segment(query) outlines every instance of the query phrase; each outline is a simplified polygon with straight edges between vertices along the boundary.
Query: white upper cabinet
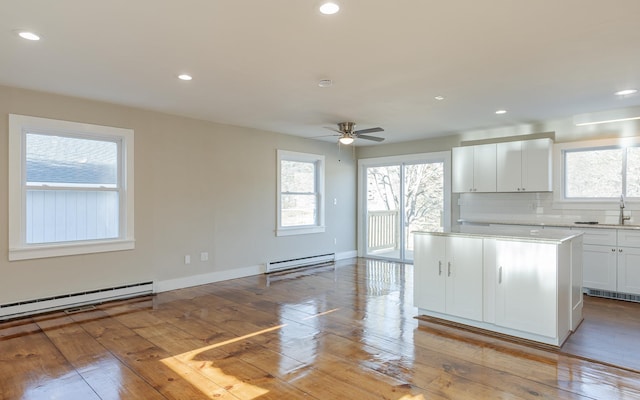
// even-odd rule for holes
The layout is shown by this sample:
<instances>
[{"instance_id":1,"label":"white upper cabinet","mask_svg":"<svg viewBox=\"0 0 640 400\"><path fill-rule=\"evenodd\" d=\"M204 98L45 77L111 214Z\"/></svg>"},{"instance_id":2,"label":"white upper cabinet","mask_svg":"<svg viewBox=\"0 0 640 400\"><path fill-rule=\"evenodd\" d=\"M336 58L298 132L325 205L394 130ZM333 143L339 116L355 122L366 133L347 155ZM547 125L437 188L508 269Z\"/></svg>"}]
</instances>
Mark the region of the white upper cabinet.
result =
<instances>
[{"instance_id":1,"label":"white upper cabinet","mask_svg":"<svg viewBox=\"0 0 640 400\"><path fill-rule=\"evenodd\" d=\"M496 151L497 155L497 192L537 192L552 191L552 139L544 138L532 140L498 143Z\"/></svg>"},{"instance_id":2,"label":"white upper cabinet","mask_svg":"<svg viewBox=\"0 0 640 400\"><path fill-rule=\"evenodd\" d=\"M453 192L496 192L496 144L485 144L473 146L458 147L452 148L452 165L453 169L452 182L452 186Z\"/></svg>"},{"instance_id":3,"label":"white upper cabinet","mask_svg":"<svg viewBox=\"0 0 640 400\"><path fill-rule=\"evenodd\" d=\"M452 191L457 193L466 192L472 192L474 187L474 179L473 175L474 165L473 166L474 158L474 149L472 145L467 147L454 147L452 150Z\"/></svg>"}]
</instances>

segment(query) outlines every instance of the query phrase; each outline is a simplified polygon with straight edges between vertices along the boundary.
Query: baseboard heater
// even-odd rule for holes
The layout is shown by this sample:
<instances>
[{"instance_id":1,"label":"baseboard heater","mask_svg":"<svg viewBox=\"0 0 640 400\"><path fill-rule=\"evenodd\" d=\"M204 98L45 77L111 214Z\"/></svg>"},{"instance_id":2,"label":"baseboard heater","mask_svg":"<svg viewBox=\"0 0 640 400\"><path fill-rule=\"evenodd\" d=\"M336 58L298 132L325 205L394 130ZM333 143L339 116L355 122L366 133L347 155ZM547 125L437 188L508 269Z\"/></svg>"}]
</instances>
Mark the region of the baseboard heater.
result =
<instances>
[{"instance_id":1,"label":"baseboard heater","mask_svg":"<svg viewBox=\"0 0 640 400\"><path fill-rule=\"evenodd\" d=\"M590 296L601 297L622 300L640 303L640 295L622 293L602 290L586 288L585 293Z\"/></svg>"},{"instance_id":2,"label":"baseboard heater","mask_svg":"<svg viewBox=\"0 0 640 400\"><path fill-rule=\"evenodd\" d=\"M74 293L24 301L0 305L0 321L8 319L52 311L115 300L136 297L153 293L153 282L143 282L141 283L135 283L114 287Z\"/></svg>"},{"instance_id":3,"label":"baseboard heater","mask_svg":"<svg viewBox=\"0 0 640 400\"><path fill-rule=\"evenodd\" d=\"M329 253L327 254L317 255L284 260L268 262L266 265L266 273L270 273L304 267L315 266L333 263L335 262L335 253Z\"/></svg>"}]
</instances>

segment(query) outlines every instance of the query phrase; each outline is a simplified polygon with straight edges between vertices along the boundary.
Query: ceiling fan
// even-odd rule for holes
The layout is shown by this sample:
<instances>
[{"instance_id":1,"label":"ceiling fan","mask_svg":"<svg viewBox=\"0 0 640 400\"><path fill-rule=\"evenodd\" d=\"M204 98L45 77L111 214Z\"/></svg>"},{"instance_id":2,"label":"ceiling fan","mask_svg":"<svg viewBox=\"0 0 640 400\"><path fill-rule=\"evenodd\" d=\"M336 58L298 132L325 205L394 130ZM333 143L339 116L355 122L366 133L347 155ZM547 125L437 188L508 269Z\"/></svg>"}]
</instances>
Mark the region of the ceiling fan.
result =
<instances>
[{"instance_id":1,"label":"ceiling fan","mask_svg":"<svg viewBox=\"0 0 640 400\"><path fill-rule=\"evenodd\" d=\"M384 138L373 136L365 135L369 133L380 132L384 131L384 129L380 127L358 130L354 130L356 124L353 122L341 122L337 124L338 129L326 128L339 133L339 135L333 135L335 136L339 136L339 142L345 145L352 144L356 138L375 141L380 142L384 140Z\"/></svg>"}]
</instances>

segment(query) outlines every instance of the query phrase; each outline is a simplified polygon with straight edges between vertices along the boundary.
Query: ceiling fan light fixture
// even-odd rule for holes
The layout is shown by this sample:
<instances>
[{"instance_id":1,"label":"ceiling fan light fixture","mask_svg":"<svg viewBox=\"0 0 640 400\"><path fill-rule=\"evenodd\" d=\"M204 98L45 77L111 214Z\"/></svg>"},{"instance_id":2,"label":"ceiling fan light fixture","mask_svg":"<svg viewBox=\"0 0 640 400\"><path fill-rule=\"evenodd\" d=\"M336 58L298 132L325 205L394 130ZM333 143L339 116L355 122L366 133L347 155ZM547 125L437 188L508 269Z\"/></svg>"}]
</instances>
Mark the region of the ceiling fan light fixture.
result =
<instances>
[{"instance_id":1,"label":"ceiling fan light fixture","mask_svg":"<svg viewBox=\"0 0 640 400\"><path fill-rule=\"evenodd\" d=\"M329 15L330 15L334 14L338 12L340 8L338 4L334 2L325 2L320 5L319 10L322 14Z\"/></svg>"},{"instance_id":2,"label":"ceiling fan light fixture","mask_svg":"<svg viewBox=\"0 0 640 400\"><path fill-rule=\"evenodd\" d=\"M349 145L353 143L354 142L354 138L350 135L346 134L344 134L339 138L339 142L344 145Z\"/></svg>"}]
</instances>

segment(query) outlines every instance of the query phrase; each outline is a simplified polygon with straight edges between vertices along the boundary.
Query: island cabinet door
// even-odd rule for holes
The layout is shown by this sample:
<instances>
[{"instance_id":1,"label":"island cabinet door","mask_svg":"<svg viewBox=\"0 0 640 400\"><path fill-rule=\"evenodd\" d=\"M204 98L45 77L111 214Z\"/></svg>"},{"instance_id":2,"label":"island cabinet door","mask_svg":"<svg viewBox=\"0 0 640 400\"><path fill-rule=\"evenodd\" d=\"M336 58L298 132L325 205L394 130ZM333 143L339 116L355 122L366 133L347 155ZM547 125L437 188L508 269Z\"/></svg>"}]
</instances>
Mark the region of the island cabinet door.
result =
<instances>
[{"instance_id":1,"label":"island cabinet door","mask_svg":"<svg viewBox=\"0 0 640 400\"><path fill-rule=\"evenodd\" d=\"M557 295L557 248L556 244L496 240L496 291L495 302L496 306L495 321L497 325L554 338L558 336L557 322L558 318Z\"/></svg>"},{"instance_id":2,"label":"island cabinet door","mask_svg":"<svg viewBox=\"0 0 640 400\"><path fill-rule=\"evenodd\" d=\"M483 238L448 237L447 245L446 284L446 312L451 315L479 321L483 320Z\"/></svg>"},{"instance_id":3,"label":"island cabinet door","mask_svg":"<svg viewBox=\"0 0 640 400\"><path fill-rule=\"evenodd\" d=\"M483 269L482 261L483 253L483 240L479 238L451 237L416 234L414 245L414 304L417 308L474 320L482 321Z\"/></svg>"},{"instance_id":4,"label":"island cabinet door","mask_svg":"<svg viewBox=\"0 0 640 400\"><path fill-rule=\"evenodd\" d=\"M442 313L445 313L445 286L446 240L447 238L443 236L416 234L414 237L414 306L419 308Z\"/></svg>"}]
</instances>

